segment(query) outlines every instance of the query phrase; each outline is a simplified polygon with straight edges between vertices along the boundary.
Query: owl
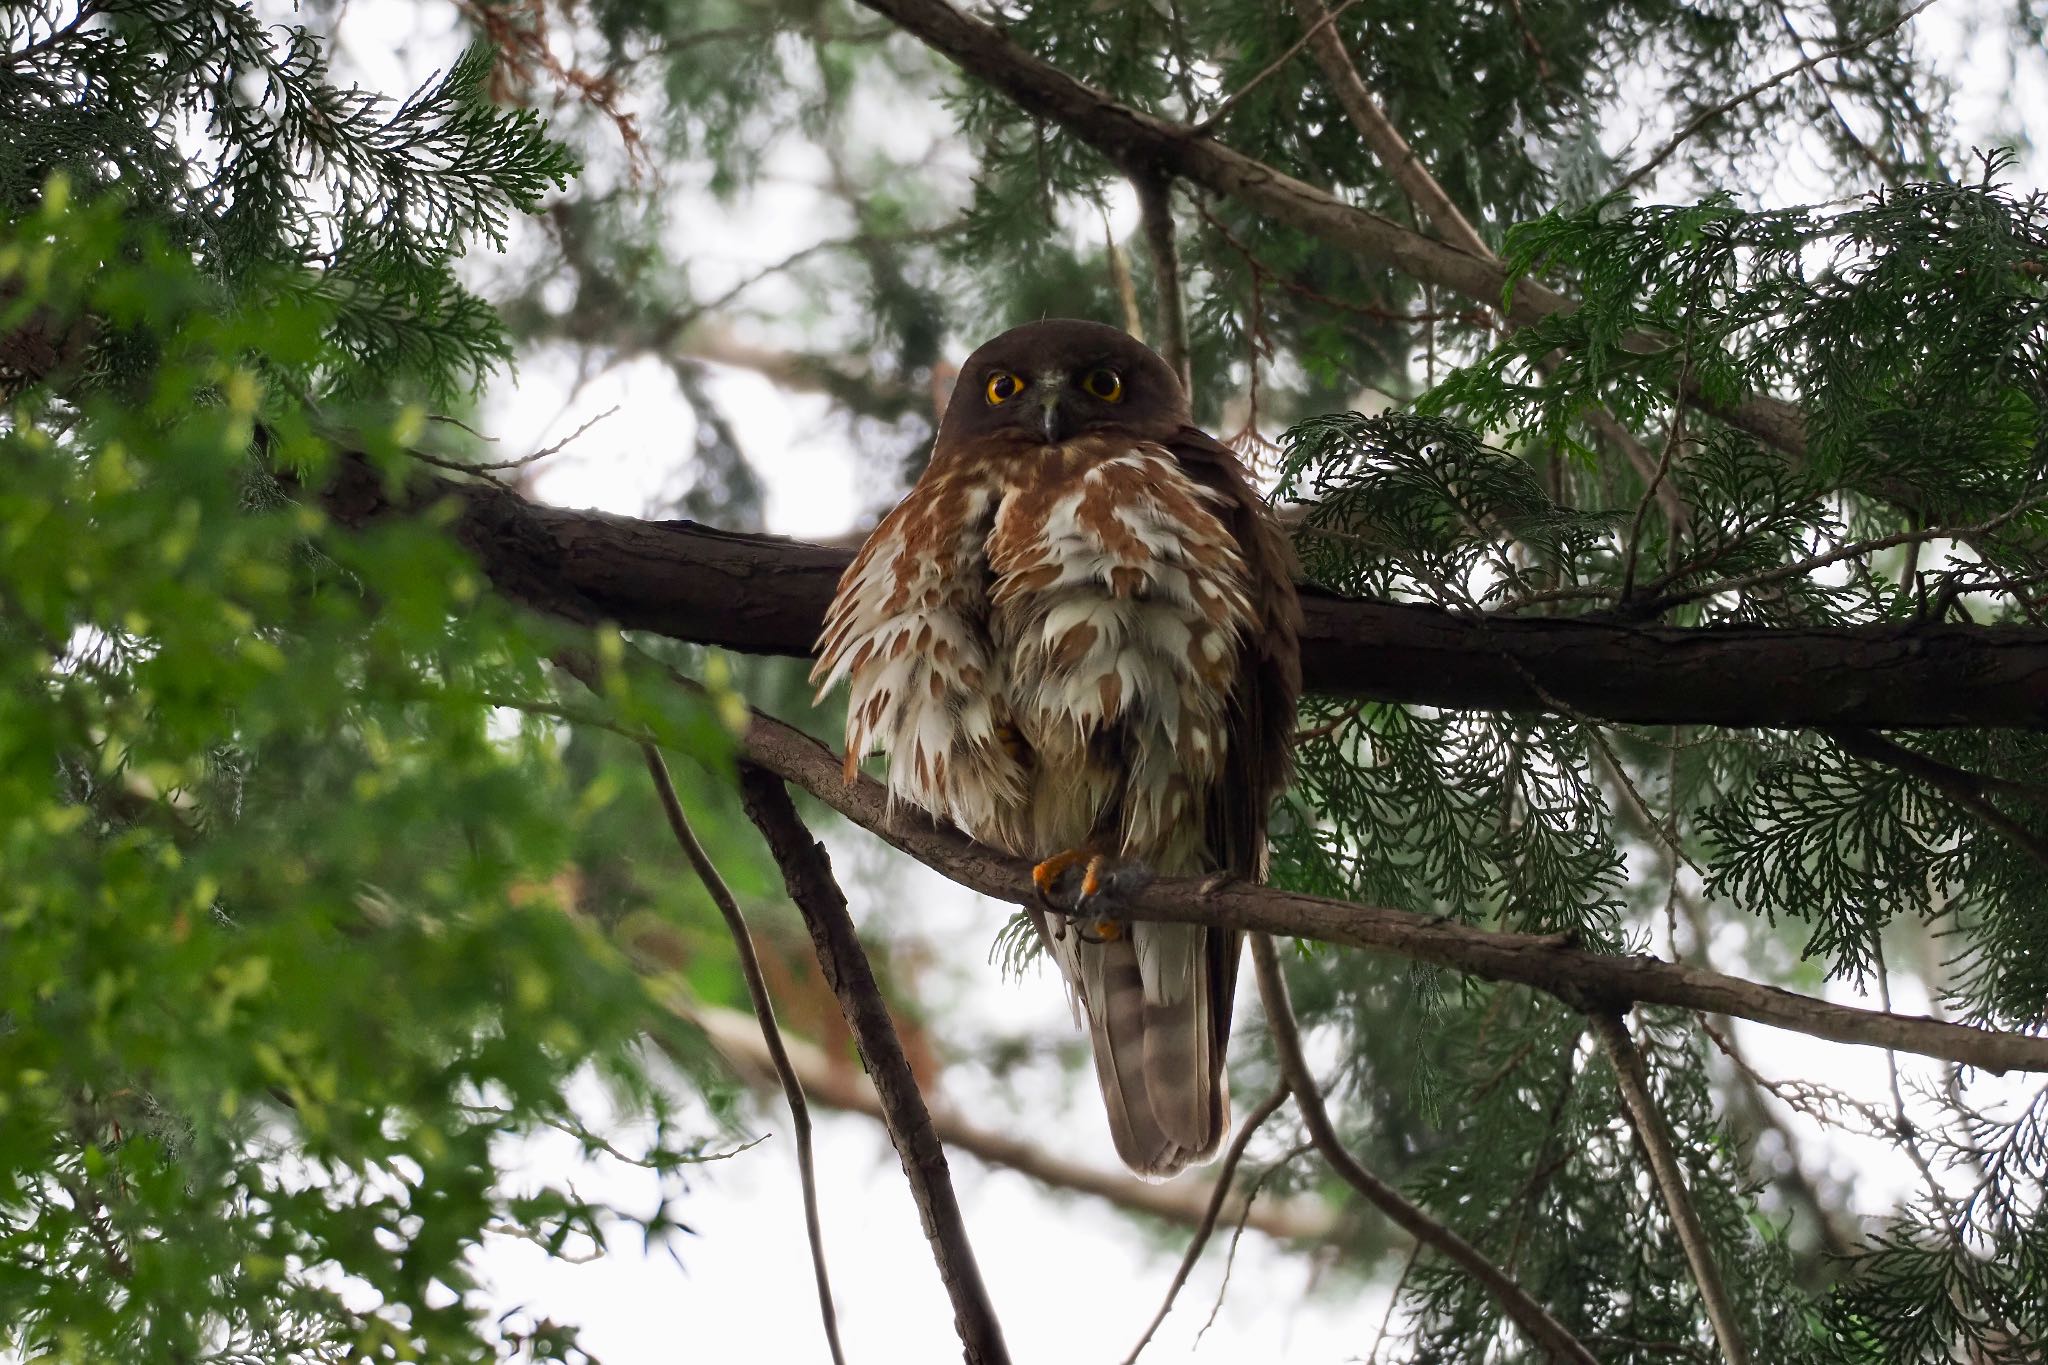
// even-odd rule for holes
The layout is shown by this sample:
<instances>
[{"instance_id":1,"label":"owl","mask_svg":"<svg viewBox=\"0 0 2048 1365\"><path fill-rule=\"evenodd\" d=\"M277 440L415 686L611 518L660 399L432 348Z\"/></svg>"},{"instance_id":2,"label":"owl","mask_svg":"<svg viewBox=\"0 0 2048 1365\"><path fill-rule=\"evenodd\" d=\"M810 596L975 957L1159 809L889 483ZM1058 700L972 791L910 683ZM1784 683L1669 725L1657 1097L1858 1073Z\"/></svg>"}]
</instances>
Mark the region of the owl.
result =
<instances>
[{"instance_id":1,"label":"owl","mask_svg":"<svg viewBox=\"0 0 2048 1365\"><path fill-rule=\"evenodd\" d=\"M1040 904L1027 910L1086 1027L1115 1149L1135 1173L1161 1179L1214 1154L1230 1119L1224 1064L1241 936L1233 931L1121 920L1117 898L1152 874L1262 878L1269 807L1287 782L1299 673L1299 612L1289 543L1232 450L1193 426L1187 397L1169 365L1131 336L1097 322L1051 319L1014 328L982 346L963 365L924 475L867 540L841 579L823 626L813 678L822 696L845 681L847 780L869 752L886 753L888 796L949 821L979 841L1031 861Z\"/></svg>"}]
</instances>

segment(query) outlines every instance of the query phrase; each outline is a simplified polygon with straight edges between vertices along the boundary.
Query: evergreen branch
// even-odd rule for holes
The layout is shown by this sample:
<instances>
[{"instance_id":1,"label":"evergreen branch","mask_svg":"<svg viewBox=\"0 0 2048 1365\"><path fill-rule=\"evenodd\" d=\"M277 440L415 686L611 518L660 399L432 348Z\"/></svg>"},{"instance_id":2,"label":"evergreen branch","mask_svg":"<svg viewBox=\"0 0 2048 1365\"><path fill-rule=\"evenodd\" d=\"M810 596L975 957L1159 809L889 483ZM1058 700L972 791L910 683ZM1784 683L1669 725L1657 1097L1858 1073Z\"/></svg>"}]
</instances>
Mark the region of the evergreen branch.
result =
<instances>
[{"instance_id":1,"label":"evergreen branch","mask_svg":"<svg viewBox=\"0 0 2048 1365\"><path fill-rule=\"evenodd\" d=\"M767 842L811 934L822 973L835 994L881 1100L885 1122L907 1178L952 1305L967 1365L1007 1365L1009 1355L974 1256L952 1185L944 1151L903 1050L821 844L808 833L780 777L752 764L741 764L740 783L745 810Z\"/></svg>"},{"instance_id":2,"label":"evergreen branch","mask_svg":"<svg viewBox=\"0 0 2048 1365\"><path fill-rule=\"evenodd\" d=\"M1748 1365L1750 1354L1736 1321L1735 1310L1692 1201L1671 1138L1650 1091L1644 1063L1620 1014L1597 1009L1590 1014L1593 1030L1613 1068L1624 1109L1648 1160L1656 1185L1670 1217L1727 1365Z\"/></svg>"},{"instance_id":3,"label":"evergreen branch","mask_svg":"<svg viewBox=\"0 0 2048 1365\"><path fill-rule=\"evenodd\" d=\"M1533 1343L1553 1356L1585 1365L1599 1365L1592 1353L1507 1273L1466 1240L1360 1164L1344 1146L1331 1121L1306 1060L1285 983L1271 938L1263 933L1250 934L1250 948L1279 1065L1313 1142L1329 1167L1400 1228L1453 1263L1484 1287Z\"/></svg>"},{"instance_id":4,"label":"evergreen branch","mask_svg":"<svg viewBox=\"0 0 2048 1365\"><path fill-rule=\"evenodd\" d=\"M1150 164L1160 171L1238 201L1272 219L1425 284L1433 284L1502 311L1514 324L1525 326L1575 310L1575 301L1532 278L1512 276L1504 267L1363 209L1214 140L1199 128L1157 117L1119 102L1018 46L1000 28L960 12L945 0L859 0L978 79L985 81L1034 118L1053 122L1121 167ZM1807 454L1805 417L1796 406L1763 396L1723 405L1693 389L1687 399L1795 458Z\"/></svg>"},{"instance_id":5,"label":"evergreen branch","mask_svg":"<svg viewBox=\"0 0 2048 1365\"><path fill-rule=\"evenodd\" d=\"M1192 135L1206 135L1241 101L1285 66L1322 31L1356 4L1359 0L1344 0L1336 8L1324 14L1276 58L1218 104L1216 108L1188 129Z\"/></svg>"},{"instance_id":6,"label":"evergreen branch","mask_svg":"<svg viewBox=\"0 0 2048 1365\"><path fill-rule=\"evenodd\" d=\"M1127 912L1134 920L1191 924L1307 938L1448 967L1477 977L1532 986L1578 1008L1616 1008L1638 1002L1734 1016L1836 1042L1892 1048L1995 1071L2048 1072L2048 1038L1838 1004L1706 969L1645 956L1598 953L1571 947L1562 936L1491 931L1436 917L1265 887L1236 884L1208 890L1199 878L1163 878L1132 898ZM961 885L986 896L1020 906L1037 904L1029 863L972 842L959 832L906 812L890 815L882 785L865 775L846 784L841 761L819 740L756 712L742 742L747 759L804 789L853 822Z\"/></svg>"},{"instance_id":7,"label":"evergreen branch","mask_svg":"<svg viewBox=\"0 0 2048 1365\"><path fill-rule=\"evenodd\" d=\"M2013 782L1959 768L1897 744L1872 731L1848 727L1833 727L1823 730L1844 751L1869 761L1884 764L1926 782L1999 832L2048 872L2048 843L1988 799L1987 791L1998 790L2010 795L2024 794L2039 802L2043 792L2029 784Z\"/></svg>"},{"instance_id":8,"label":"evergreen branch","mask_svg":"<svg viewBox=\"0 0 2048 1365\"><path fill-rule=\"evenodd\" d=\"M1829 60L1852 54L1892 34L1937 1L1920 0L1890 23L1863 36L1823 51L1779 71L1730 98L1702 111L1690 120L1646 161L1616 184L1612 193L1624 193L1643 181L1704 126L1785 82Z\"/></svg>"},{"instance_id":9,"label":"evergreen branch","mask_svg":"<svg viewBox=\"0 0 2048 1365\"><path fill-rule=\"evenodd\" d=\"M834 1365L845 1365L822 1239L808 1109L800 1081L788 1057L752 938L734 897L691 828L659 750L650 742L641 749L674 838L722 915L736 949L746 986L766 1045L790 1107L805 1213L805 1221L824 1332Z\"/></svg>"},{"instance_id":10,"label":"evergreen branch","mask_svg":"<svg viewBox=\"0 0 2048 1365\"><path fill-rule=\"evenodd\" d=\"M1221 1210L1229 1195L1236 1170L1253 1135L1285 1103L1290 1089L1284 1081L1248 1113L1218 1167L1210 1200L1159 1307L1138 1341L1124 1359L1124 1365L1134 1365L1168 1315L1213 1232ZM1245 1209L1249 1210L1251 1201L1245 1200Z\"/></svg>"}]
</instances>

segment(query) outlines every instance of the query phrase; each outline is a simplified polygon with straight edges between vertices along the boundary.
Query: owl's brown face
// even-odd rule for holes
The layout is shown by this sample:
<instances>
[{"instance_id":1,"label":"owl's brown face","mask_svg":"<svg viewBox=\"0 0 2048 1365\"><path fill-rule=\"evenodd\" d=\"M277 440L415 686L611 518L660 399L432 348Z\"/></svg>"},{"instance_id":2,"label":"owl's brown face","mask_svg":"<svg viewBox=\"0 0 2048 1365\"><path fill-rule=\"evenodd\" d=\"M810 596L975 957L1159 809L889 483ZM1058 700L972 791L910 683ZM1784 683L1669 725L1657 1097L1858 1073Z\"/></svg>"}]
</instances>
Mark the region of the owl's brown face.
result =
<instances>
[{"instance_id":1,"label":"owl's brown face","mask_svg":"<svg viewBox=\"0 0 2048 1365\"><path fill-rule=\"evenodd\" d=\"M1189 421L1186 396L1169 366L1150 349L1117 328L1082 320L1056 319L1019 326L982 345L964 364L939 430L941 448L972 442L1049 446L1103 431L1163 435Z\"/></svg>"}]
</instances>

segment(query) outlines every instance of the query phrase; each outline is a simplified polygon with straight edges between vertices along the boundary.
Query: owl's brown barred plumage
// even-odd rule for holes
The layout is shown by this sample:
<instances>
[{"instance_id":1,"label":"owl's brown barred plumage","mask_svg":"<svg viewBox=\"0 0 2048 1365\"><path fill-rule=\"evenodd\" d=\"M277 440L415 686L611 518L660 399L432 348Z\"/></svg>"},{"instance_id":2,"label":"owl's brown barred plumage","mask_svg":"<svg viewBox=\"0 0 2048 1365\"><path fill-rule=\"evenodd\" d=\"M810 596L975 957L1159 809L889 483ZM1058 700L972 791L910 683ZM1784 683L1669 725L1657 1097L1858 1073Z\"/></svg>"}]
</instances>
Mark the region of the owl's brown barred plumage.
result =
<instances>
[{"instance_id":1,"label":"owl's brown barred plumage","mask_svg":"<svg viewBox=\"0 0 2048 1365\"><path fill-rule=\"evenodd\" d=\"M889 754L889 796L950 820L979 840L1038 862L1046 880L1068 865L1133 860L1161 874L1263 876L1267 809L1285 782L1300 668L1290 547L1230 450L1192 426L1185 397L1169 367L1135 339L1101 324L1059 320L1023 325L982 346L963 366L926 473L862 546L828 611L813 679L824 689L848 681L847 774L873 749ZM1097 934L1040 911L1032 914L1088 1028L1117 1151L1136 1172L1162 1177L1214 1154L1229 1118L1224 1062L1240 936L1193 926L1102 922Z\"/></svg>"}]
</instances>

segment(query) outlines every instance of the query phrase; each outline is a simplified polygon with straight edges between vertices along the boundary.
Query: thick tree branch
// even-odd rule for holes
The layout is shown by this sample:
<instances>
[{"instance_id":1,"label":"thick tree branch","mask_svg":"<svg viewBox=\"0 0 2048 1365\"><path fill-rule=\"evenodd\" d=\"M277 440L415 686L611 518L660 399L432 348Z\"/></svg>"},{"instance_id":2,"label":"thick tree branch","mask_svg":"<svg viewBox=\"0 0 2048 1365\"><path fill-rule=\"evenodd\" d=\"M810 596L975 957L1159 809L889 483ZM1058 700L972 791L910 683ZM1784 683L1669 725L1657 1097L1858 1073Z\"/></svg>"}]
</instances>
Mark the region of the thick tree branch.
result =
<instances>
[{"instance_id":1,"label":"thick tree branch","mask_svg":"<svg viewBox=\"0 0 2048 1365\"><path fill-rule=\"evenodd\" d=\"M1420 914L1241 884L1205 892L1197 879L1162 879L1131 899L1129 913L1135 919L1195 924L1304 937L1449 967L1482 978L1532 986L1581 1009L1619 1009L1634 1001L1725 1014L1838 1042L1893 1048L1991 1070L2048 1071L2048 1038L1836 1004L1694 966L1644 956L1594 953L1570 947L1552 936L1490 931ZM1027 861L1006 856L909 812L887 813L881 784L865 777L845 784L840 759L814 737L758 714L743 739L746 759L807 790L854 822L962 885L994 898L1020 905L1037 903Z\"/></svg>"},{"instance_id":2,"label":"thick tree branch","mask_svg":"<svg viewBox=\"0 0 2048 1365\"><path fill-rule=\"evenodd\" d=\"M1739 1329L1736 1312L1703 1227L1694 1208L1674 1146L1650 1091L1646 1068L1620 1014L1595 1010L1590 1017L1594 1032L1613 1069L1625 1112L1649 1161L1653 1178L1672 1221L1726 1364L1747 1365L1751 1356Z\"/></svg>"},{"instance_id":3,"label":"thick tree branch","mask_svg":"<svg viewBox=\"0 0 2048 1365\"><path fill-rule=\"evenodd\" d=\"M1202 1225L1217 1187L1183 1180L1155 1185L1122 1172L1071 1160L1046 1147L1009 1133L979 1126L949 1108L935 1106L931 1113L933 1128L949 1151L964 1152L986 1164L1012 1170L1051 1188L1096 1197L1124 1210L1192 1228ZM787 1040L788 1053L808 1096L815 1104L880 1120L884 1113L871 1080L855 1066L836 1063L817 1047L795 1037ZM1226 1199L1220 1217L1245 1216L1246 1225L1281 1241L1324 1242L1336 1234L1336 1220L1322 1203L1308 1196L1281 1201L1258 1201L1247 1213L1245 1191L1233 1189ZM697 1004L679 1009L685 1019L703 1031L715 1049L738 1071L767 1085L776 1082L772 1067L751 1017L733 1011Z\"/></svg>"},{"instance_id":4,"label":"thick tree branch","mask_svg":"<svg viewBox=\"0 0 2048 1365\"><path fill-rule=\"evenodd\" d=\"M745 763L740 768L741 795L748 814L766 840L811 935L823 975L834 992L865 1061L955 1313L955 1324L969 1365L1008 1365L1007 1349L971 1247L951 1181L945 1154L893 1025L822 846L811 837L778 775Z\"/></svg>"},{"instance_id":5,"label":"thick tree branch","mask_svg":"<svg viewBox=\"0 0 2048 1365\"><path fill-rule=\"evenodd\" d=\"M1506 1316L1553 1359L1599 1365L1592 1353L1509 1275L1476 1247L1361 1165L1341 1142L1305 1058L1285 982L1271 938L1261 933L1250 935L1250 948L1277 1058L1312 1141L1330 1168L1396 1225L1464 1271L1494 1298Z\"/></svg>"},{"instance_id":6,"label":"thick tree branch","mask_svg":"<svg viewBox=\"0 0 2048 1365\"><path fill-rule=\"evenodd\" d=\"M1933 623L1840 627L1652 627L1591 618L1470 616L1418 604L1346 599L1312 589L1305 593L1304 674L1310 691L1375 700L1474 710L1549 711L1559 704L1599 722L1770 727L1852 726L1873 729L2048 725L2048 629ZM600 621L745 652L807 657L849 550L720 531L687 521L654 522L532 504L506 488L422 474L411 493L395 495L365 462L343 462L324 502L337 521L358 526L454 498L458 511L453 530L501 591L531 607L586 624Z\"/></svg>"}]
</instances>

